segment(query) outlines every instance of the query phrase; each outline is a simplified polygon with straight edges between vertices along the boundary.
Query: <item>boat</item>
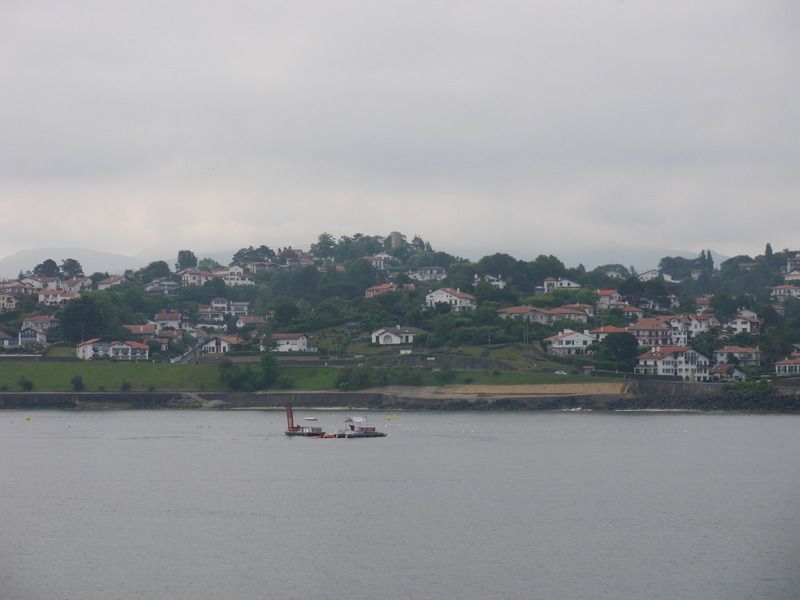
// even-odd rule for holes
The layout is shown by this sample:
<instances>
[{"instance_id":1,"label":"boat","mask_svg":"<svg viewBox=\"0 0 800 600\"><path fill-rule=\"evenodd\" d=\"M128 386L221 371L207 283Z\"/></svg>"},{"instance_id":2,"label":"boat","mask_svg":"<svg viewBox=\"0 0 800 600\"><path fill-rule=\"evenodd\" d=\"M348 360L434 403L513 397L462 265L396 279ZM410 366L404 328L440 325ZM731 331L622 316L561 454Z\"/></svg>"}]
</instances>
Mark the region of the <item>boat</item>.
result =
<instances>
[{"instance_id":1,"label":"boat","mask_svg":"<svg viewBox=\"0 0 800 600\"><path fill-rule=\"evenodd\" d=\"M340 439L359 438L369 438L386 437L387 433L377 431L375 427L368 425L365 417L348 417L345 421L345 428L334 433L325 433L321 437L327 439L336 438Z\"/></svg>"},{"instance_id":2,"label":"boat","mask_svg":"<svg viewBox=\"0 0 800 600\"><path fill-rule=\"evenodd\" d=\"M288 403L286 405L287 427L285 434L288 436L311 437L322 437L325 433L320 426L299 425L295 425L294 420L292 406Z\"/></svg>"}]
</instances>

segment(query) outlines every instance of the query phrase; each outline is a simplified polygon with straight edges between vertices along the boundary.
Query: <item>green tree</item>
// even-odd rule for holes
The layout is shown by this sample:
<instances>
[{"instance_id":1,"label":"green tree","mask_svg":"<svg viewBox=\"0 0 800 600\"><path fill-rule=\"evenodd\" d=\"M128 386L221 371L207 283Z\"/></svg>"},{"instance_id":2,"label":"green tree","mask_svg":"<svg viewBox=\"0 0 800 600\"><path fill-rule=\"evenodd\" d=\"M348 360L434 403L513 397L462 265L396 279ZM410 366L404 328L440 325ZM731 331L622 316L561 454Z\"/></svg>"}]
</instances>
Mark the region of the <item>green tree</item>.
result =
<instances>
[{"instance_id":1,"label":"green tree","mask_svg":"<svg viewBox=\"0 0 800 600\"><path fill-rule=\"evenodd\" d=\"M638 354L638 343L634 335L626 333L610 333L599 343L600 352L600 356L605 359L621 363L625 370L633 370L635 360Z\"/></svg>"},{"instance_id":2,"label":"green tree","mask_svg":"<svg viewBox=\"0 0 800 600\"><path fill-rule=\"evenodd\" d=\"M198 265L198 260L196 256L193 251L187 250L179 250L177 257L177 261L175 266L177 271L189 268L194 268Z\"/></svg>"},{"instance_id":3,"label":"green tree","mask_svg":"<svg viewBox=\"0 0 800 600\"><path fill-rule=\"evenodd\" d=\"M70 382L74 391L79 392L83 391L86 388L81 375L76 375L71 378Z\"/></svg>"},{"instance_id":4,"label":"green tree","mask_svg":"<svg viewBox=\"0 0 800 600\"><path fill-rule=\"evenodd\" d=\"M197 267L201 270L206 271L213 271L223 266L212 258L204 258L198 261Z\"/></svg>"},{"instance_id":5,"label":"green tree","mask_svg":"<svg viewBox=\"0 0 800 600\"><path fill-rule=\"evenodd\" d=\"M61 275L67 278L74 278L84 276L82 265L76 260L72 258L67 258L62 261L60 269Z\"/></svg>"},{"instance_id":6,"label":"green tree","mask_svg":"<svg viewBox=\"0 0 800 600\"><path fill-rule=\"evenodd\" d=\"M33 275L37 276L50 277L57 277L59 274L59 268L56 262L52 259L48 258L41 263L35 266L33 270Z\"/></svg>"},{"instance_id":7,"label":"green tree","mask_svg":"<svg viewBox=\"0 0 800 600\"><path fill-rule=\"evenodd\" d=\"M143 283L149 282L157 278L163 278L170 277L172 274L168 264L162 260L152 262L145 267L136 272L136 276L139 281Z\"/></svg>"},{"instance_id":8,"label":"green tree","mask_svg":"<svg viewBox=\"0 0 800 600\"><path fill-rule=\"evenodd\" d=\"M310 251L312 255L318 258L333 258L335 255L336 246L337 244L335 239L331 234L324 232L318 236L317 242L311 245Z\"/></svg>"}]
</instances>

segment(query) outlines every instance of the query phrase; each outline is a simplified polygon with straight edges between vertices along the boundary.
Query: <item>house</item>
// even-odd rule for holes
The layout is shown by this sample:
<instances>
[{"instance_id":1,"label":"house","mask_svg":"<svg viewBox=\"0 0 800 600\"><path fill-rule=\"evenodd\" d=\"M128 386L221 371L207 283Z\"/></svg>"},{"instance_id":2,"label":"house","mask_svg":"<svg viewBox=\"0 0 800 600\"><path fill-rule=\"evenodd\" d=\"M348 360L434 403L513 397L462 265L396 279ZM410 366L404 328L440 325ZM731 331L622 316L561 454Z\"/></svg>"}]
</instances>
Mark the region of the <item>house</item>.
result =
<instances>
[{"instance_id":1,"label":"house","mask_svg":"<svg viewBox=\"0 0 800 600\"><path fill-rule=\"evenodd\" d=\"M144 289L145 293L150 294L176 295L179 292L180 284L167 278L158 278L145 285Z\"/></svg>"},{"instance_id":2,"label":"house","mask_svg":"<svg viewBox=\"0 0 800 600\"><path fill-rule=\"evenodd\" d=\"M23 327L18 334L18 345L22 346L43 345L47 345L47 334L45 331L32 327Z\"/></svg>"},{"instance_id":3,"label":"house","mask_svg":"<svg viewBox=\"0 0 800 600\"><path fill-rule=\"evenodd\" d=\"M414 336L425 332L420 329L413 327L403 327L399 326L379 329L371 333L371 340L373 344L384 345L390 345L411 344L414 340Z\"/></svg>"},{"instance_id":4,"label":"house","mask_svg":"<svg viewBox=\"0 0 800 600\"><path fill-rule=\"evenodd\" d=\"M1 330L0 331L0 347L5 348L16 346L18 342L18 339L8 334Z\"/></svg>"},{"instance_id":5,"label":"house","mask_svg":"<svg viewBox=\"0 0 800 600\"><path fill-rule=\"evenodd\" d=\"M21 325L23 328L30 327L46 331L58 325L58 321L55 317L48 315L35 315L31 316L23 317Z\"/></svg>"},{"instance_id":6,"label":"house","mask_svg":"<svg viewBox=\"0 0 800 600\"><path fill-rule=\"evenodd\" d=\"M573 304L568 304L561 307L562 308L570 309L584 312L590 317L594 317L596 314L596 310L594 306L589 304L581 303L575 303Z\"/></svg>"},{"instance_id":7,"label":"house","mask_svg":"<svg viewBox=\"0 0 800 600\"><path fill-rule=\"evenodd\" d=\"M10 294L0 293L0 312L7 311L11 311L16 310L18 305L18 301L16 297Z\"/></svg>"},{"instance_id":8,"label":"house","mask_svg":"<svg viewBox=\"0 0 800 600\"><path fill-rule=\"evenodd\" d=\"M703 313L688 316L689 338L692 339L701 334L720 327L720 322L714 314L710 313Z\"/></svg>"},{"instance_id":9,"label":"house","mask_svg":"<svg viewBox=\"0 0 800 600\"><path fill-rule=\"evenodd\" d=\"M623 316L626 320L633 321L637 321L642 318L644 318L644 311L640 308L634 306L626 305L621 308Z\"/></svg>"},{"instance_id":10,"label":"house","mask_svg":"<svg viewBox=\"0 0 800 600\"><path fill-rule=\"evenodd\" d=\"M800 282L800 271L794 270L795 271L787 272L784 276L784 282L787 283Z\"/></svg>"},{"instance_id":11,"label":"house","mask_svg":"<svg viewBox=\"0 0 800 600\"><path fill-rule=\"evenodd\" d=\"M679 342L687 340L688 332L684 331L677 317L671 316L663 317L649 317L644 319L640 319L635 323L628 327L628 333L632 333L636 338L640 346L663 346L678 345Z\"/></svg>"},{"instance_id":12,"label":"house","mask_svg":"<svg viewBox=\"0 0 800 600\"><path fill-rule=\"evenodd\" d=\"M218 309L212 306L198 306L197 317L198 321L206 323L220 322L224 322L226 311Z\"/></svg>"},{"instance_id":13,"label":"house","mask_svg":"<svg viewBox=\"0 0 800 600\"><path fill-rule=\"evenodd\" d=\"M157 331L159 334L165 329L170 329L179 330L181 327L182 317L182 313L175 311L161 311L155 315L153 320L157 327Z\"/></svg>"},{"instance_id":14,"label":"house","mask_svg":"<svg viewBox=\"0 0 800 600\"><path fill-rule=\"evenodd\" d=\"M108 356L114 360L131 361L148 360L149 356L149 346L140 342L132 341L114 341L109 343L108 352Z\"/></svg>"},{"instance_id":15,"label":"house","mask_svg":"<svg viewBox=\"0 0 800 600\"><path fill-rule=\"evenodd\" d=\"M599 342L606 338L610 333L619 334L621 333L630 335L629 331L625 328L610 325L606 325L590 330L589 333L597 342Z\"/></svg>"},{"instance_id":16,"label":"house","mask_svg":"<svg viewBox=\"0 0 800 600\"><path fill-rule=\"evenodd\" d=\"M255 281L244 275L243 272L232 271L221 277L226 286L232 287L243 286L255 286Z\"/></svg>"},{"instance_id":17,"label":"house","mask_svg":"<svg viewBox=\"0 0 800 600\"><path fill-rule=\"evenodd\" d=\"M108 356L108 352L109 344L106 342L102 342L100 338L94 338L77 344L76 349L76 354L79 359L88 361L96 358L100 358Z\"/></svg>"},{"instance_id":18,"label":"house","mask_svg":"<svg viewBox=\"0 0 800 600\"><path fill-rule=\"evenodd\" d=\"M244 271L248 273L253 274L264 273L270 271L274 271L278 269L278 265L276 263L267 261L252 261L244 264Z\"/></svg>"},{"instance_id":19,"label":"house","mask_svg":"<svg viewBox=\"0 0 800 600\"><path fill-rule=\"evenodd\" d=\"M0 290L4 293L16 296L27 295L34 295L38 292L36 288L28 284L17 281L6 281L1 283L0 284Z\"/></svg>"},{"instance_id":20,"label":"house","mask_svg":"<svg viewBox=\"0 0 800 600\"><path fill-rule=\"evenodd\" d=\"M777 376L800 375L800 357L794 357L775 362L775 373Z\"/></svg>"},{"instance_id":21,"label":"house","mask_svg":"<svg viewBox=\"0 0 800 600\"><path fill-rule=\"evenodd\" d=\"M181 286L186 287L192 285L201 286L214 277L212 273L208 271L203 271L191 268L181 271L180 274Z\"/></svg>"},{"instance_id":22,"label":"house","mask_svg":"<svg viewBox=\"0 0 800 600\"><path fill-rule=\"evenodd\" d=\"M647 282L657 279L662 276L658 269L652 269L643 272L637 275L638 281Z\"/></svg>"},{"instance_id":23,"label":"house","mask_svg":"<svg viewBox=\"0 0 800 600\"><path fill-rule=\"evenodd\" d=\"M255 316L239 316L236 322L236 327L240 329L246 327L263 327L268 323L264 317L253 315Z\"/></svg>"},{"instance_id":24,"label":"house","mask_svg":"<svg viewBox=\"0 0 800 600\"><path fill-rule=\"evenodd\" d=\"M223 354L228 352L244 343L244 341L236 336L221 335L217 335L203 341L197 346L197 350L202 354Z\"/></svg>"},{"instance_id":25,"label":"house","mask_svg":"<svg viewBox=\"0 0 800 600\"><path fill-rule=\"evenodd\" d=\"M587 333L582 333L569 329L565 329L559 333L544 340L547 345L547 352L551 354L562 356L581 355L589 355L594 353L590 350L590 346L595 342L595 338Z\"/></svg>"},{"instance_id":26,"label":"house","mask_svg":"<svg viewBox=\"0 0 800 600\"><path fill-rule=\"evenodd\" d=\"M124 275L113 275L103 280L98 282L97 287L98 290L106 290L113 287L120 285L126 282L126 279Z\"/></svg>"},{"instance_id":27,"label":"house","mask_svg":"<svg viewBox=\"0 0 800 600\"><path fill-rule=\"evenodd\" d=\"M47 306L59 306L64 304L79 297L80 293L76 292L55 290L40 290L38 293L38 302Z\"/></svg>"},{"instance_id":28,"label":"house","mask_svg":"<svg viewBox=\"0 0 800 600\"><path fill-rule=\"evenodd\" d=\"M130 324L122 325L122 327L129 331L132 336L143 339L154 338L157 332L157 324Z\"/></svg>"},{"instance_id":29,"label":"house","mask_svg":"<svg viewBox=\"0 0 800 600\"><path fill-rule=\"evenodd\" d=\"M599 289L595 291L598 295L597 306L598 310L608 310L613 306L611 305L621 303L623 299L617 290Z\"/></svg>"},{"instance_id":30,"label":"house","mask_svg":"<svg viewBox=\"0 0 800 600\"><path fill-rule=\"evenodd\" d=\"M307 335L303 333L275 333L271 335L271 340L274 345L273 351L278 352L304 352L313 350L309 346L309 339Z\"/></svg>"},{"instance_id":31,"label":"house","mask_svg":"<svg viewBox=\"0 0 800 600\"><path fill-rule=\"evenodd\" d=\"M365 256L361 259L368 261L373 268L377 270L382 271L386 270L386 265L392 257L383 253L373 256Z\"/></svg>"},{"instance_id":32,"label":"house","mask_svg":"<svg viewBox=\"0 0 800 600\"><path fill-rule=\"evenodd\" d=\"M501 309L497 311L500 318L505 319L516 319L525 321L532 323L548 324L552 321L548 310L530 306L515 306Z\"/></svg>"},{"instance_id":33,"label":"house","mask_svg":"<svg viewBox=\"0 0 800 600\"><path fill-rule=\"evenodd\" d=\"M445 288L441 288L430 293L426 297L426 305L432 309L438 304L446 304L450 306L453 312L457 312L474 311L477 305L475 297L473 295L460 291L460 289Z\"/></svg>"},{"instance_id":34,"label":"house","mask_svg":"<svg viewBox=\"0 0 800 600\"><path fill-rule=\"evenodd\" d=\"M36 292L45 290L56 291L61 289L61 280L56 277L50 277L29 275L21 278L20 281L32 287Z\"/></svg>"},{"instance_id":35,"label":"house","mask_svg":"<svg viewBox=\"0 0 800 600\"><path fill-rule=\"evenodd\" d=\"M701 315L703 312L707 312L712 310L712 295L702 295L695 298L696 312Z\"/></svg>"},{"instance_id":36,"label":"house","mask_svg":"<svg viewBox=\"0 0 800 600\"><path fill-rule=\"evenodd\" d=\"M408 272L409 279L410 278L417 281L438 281L446 278L447 272L444 267L434 266L429 266L423 267Z\"/></svg>"},{"instance_id":37,"label":"house","mask_svg":"<svg viewBox=\"0 0 800 600\"><path fill-rule=\"evenodd\" d=\"M66 291L78 292L92 289L92 282L91 278L85 277L75 277L77 278L72 278L62 281L62 289Z\"/></svg>"},{"instance_id":38,"label":"house","mask_svg":"<svg viewBox=\"0 0 800 600\"><path fill-rule=\"evenodd\" d=\"M544 293L549 293L556 289L581 289L579 284L566 279L560 278L556 279L548 276L543 282Z\"/></svg>"},{"instance_id":39,"label":"house","mask_svg":"<svg viewBox=\"0 0 800 600\"><path fill-rule=\"evenodd\" d=\"M642 375L679 377L684 381L710 381L710 362L708 358L688 346L656 346L638 357L635 372Z\"/></svg>"},{"instance_id":40,"label":"house","mask_svg":"<svg viewBox=\"0 0 800 600\"><path fill-rule=\"evenodd\" d=\"M788 284L784 284L780 285L774 286L771 289L771 294L773 298L780 300L790 297L794 297L796 298L800 297L800 286Z\"/></svg>"},{"instance_id":41,"label":"house","mask_svg":"<svg viewBox=\"0 0 800 600\"><path fill-rule=\"evenodd\" d=\"M735 334L742 333L755 334L759 333L761 326L761 320L757 318L739 316L731 319L724 324L724 328L728 333Z\"/></svg>"},{"instance_id":42,"label":"house","mask_svg":"<svg viewBox=\"0 0 800 600\"><path fill-rule=\"evenodd\" d=\"M588 323L588 316L586 312L564 307L560 307L547 310L547 312L550 317L550 323L560 320L570 320L584 323Z\"/></svg>"},{"instance_id":43,"label":"house","mask_svg":"<svg viewBox=\"0 0 800 600\"><path fill-rule=\"evenodd\" d=\"M397 289L394 283L385 283L372 286L366 289L364 295L365 298L370 298L386 293L394 292Z\"/></svg>"},{"instance_id":44,"label":"house","mask_svg":"<svg viewBox=\"0 0 800 600\"><path fill-rule=\"evenodd\" d=\"M787 259L786 272L789 273L793 271L800 270L800 253L788 254Z\"/></svg>"},{"instance_id":45,"label":"house","mask_svg":"<svg viewBox=\"0 0 800 600\"><path fill-rule=\"evenodd\" d=\"M473 285L477 285L479 283L484 282L497 289L502 290L506 287L506 283L499 274L497 277L487 274L480 276L475 273Z\"/></svg>"},{"instance_id":46,"label":"house","mask_svg":"<svg viewBox=\"0 0 800 600\"><path fill-rule=\"evenodd\" d=\"M731 346L726 346L713 351L713 356L715 363L731 363L743 367L760 367L762 354L759 348Z\"/></svg>"},{"instance_id":47,"label":"house","mask_svg":"<svg viewBox=\"0 0 800 600\"><path fill-rule=\"evenodd\" d=\"M730 363L719 363L710 370L710 376L712 381L721 382L735 382L746 381L747 378L745 373L738 367Z\"/></svg>"}]
</instances>

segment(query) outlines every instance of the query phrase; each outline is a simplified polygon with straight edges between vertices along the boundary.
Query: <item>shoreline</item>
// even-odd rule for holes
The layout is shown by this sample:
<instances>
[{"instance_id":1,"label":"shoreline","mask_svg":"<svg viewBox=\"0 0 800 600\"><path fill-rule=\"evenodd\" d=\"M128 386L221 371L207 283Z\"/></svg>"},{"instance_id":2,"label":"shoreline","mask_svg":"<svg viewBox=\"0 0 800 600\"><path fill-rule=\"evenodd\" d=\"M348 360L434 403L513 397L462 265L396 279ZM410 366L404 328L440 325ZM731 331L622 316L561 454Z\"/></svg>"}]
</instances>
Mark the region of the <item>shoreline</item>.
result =
<instances>
[{"instance_id":1,"label":"shoreline","mask_svg":"<svg viewBox=\"0 0 800 600\"><path fill-rule=\"evenodd\" d=\"M203 392L0 392L0 409L129 410L148 409L223 410L282 410L288 402L297 409L336 411L371 410L394 411L411 410L458 411L514 411L679 412L715 412L800 414L800 394L782 391L768 394L726 391L720 386L647 382L646 386L626 382L615 384L567 384L562 388L552 385L528 386L497 386L385 387L351 392L331 391L271 391L251 393Z\"/></svg>"}]
</instances>

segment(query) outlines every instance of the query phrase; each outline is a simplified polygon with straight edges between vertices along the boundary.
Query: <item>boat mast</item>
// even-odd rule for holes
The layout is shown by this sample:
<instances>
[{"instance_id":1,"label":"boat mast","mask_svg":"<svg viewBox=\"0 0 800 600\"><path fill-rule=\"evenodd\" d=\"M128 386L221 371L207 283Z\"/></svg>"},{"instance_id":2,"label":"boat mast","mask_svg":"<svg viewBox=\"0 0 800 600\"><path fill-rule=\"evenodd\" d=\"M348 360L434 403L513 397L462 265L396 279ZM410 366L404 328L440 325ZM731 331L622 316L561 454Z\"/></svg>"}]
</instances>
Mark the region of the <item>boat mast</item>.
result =
<instances>
[{"instance_id":1,"label":"boat mast","mask_svg":"<svg viewBox=\"0 0 800 600\"><path fill-rule=\"evenodd\" d=\"M291 405L288 402L286 405L286 412L288 429L293 430L294 428L294 424L293 413Z\"/></svg>"}]
</instances>

